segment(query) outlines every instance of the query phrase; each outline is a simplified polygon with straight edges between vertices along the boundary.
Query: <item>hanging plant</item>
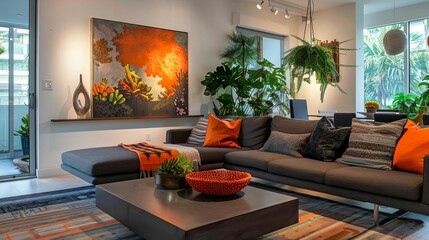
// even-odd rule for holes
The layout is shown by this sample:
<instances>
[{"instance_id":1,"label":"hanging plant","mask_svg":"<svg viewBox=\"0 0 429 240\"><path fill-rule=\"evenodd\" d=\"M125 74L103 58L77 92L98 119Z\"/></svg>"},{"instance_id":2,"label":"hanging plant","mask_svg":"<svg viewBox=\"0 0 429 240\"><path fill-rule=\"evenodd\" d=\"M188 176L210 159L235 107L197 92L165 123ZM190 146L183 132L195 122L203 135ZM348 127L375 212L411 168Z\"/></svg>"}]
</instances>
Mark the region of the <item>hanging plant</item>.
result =
<instances>
[{"instance_id":1,"label":"hanging plant","mask_svg":"<svg viewBox=\"0 0 429 240\"><path fill-rule=\"evenodd\" d=\"M313 21L312 14L314 5L313 0L308 0L306 19L309 19L310 33L310 41L306 41L305 37L307 25L305 25L304 33L304 37L302 38L292 35L295 38L300 41L301 44L285 52L285 56L283 58L283 67L287 70L289 70L291 80L290 81L290 95L294 98L296 93L300 90L303 82L311 83L310 78L314 77L320 82L320 100L323 101L327 87L332 86L338 89L343 93L345 93L341 88L337 82L332 80L340 76L333 56L333 51L336 46L329 44L323 46L319 44L321 40L317 40L314 35ZM357 50L355 49L338 48L337 51L344 50ZM340 65L343 66L350 66L348 65ZM338 44L344 43L343 41Z\"/></svg>"},{"instance_id":2,"label":"hanging plant","mask_svg":"<svg viewBox=\"0 0 429 240\"><path fill-rule=\"evenodd\" d=\"M332 49L322 46L316 44L312 44L298 37L294 36L294 37L302 42L302 45L297 46L286 52L286 55L283 59L283 63L290 73L291 81L290 94L294 97L296 93L300 90L303 82L310 83L310 78L314 76L319 79L320 85L320 93L321 91L320 100L323 102L325 92L328 85L334 86L344 93L344 92L337 83L329 80L337 78L339 74L336 68L336 64L332 56Z\"/></svg>"}]
</instances>

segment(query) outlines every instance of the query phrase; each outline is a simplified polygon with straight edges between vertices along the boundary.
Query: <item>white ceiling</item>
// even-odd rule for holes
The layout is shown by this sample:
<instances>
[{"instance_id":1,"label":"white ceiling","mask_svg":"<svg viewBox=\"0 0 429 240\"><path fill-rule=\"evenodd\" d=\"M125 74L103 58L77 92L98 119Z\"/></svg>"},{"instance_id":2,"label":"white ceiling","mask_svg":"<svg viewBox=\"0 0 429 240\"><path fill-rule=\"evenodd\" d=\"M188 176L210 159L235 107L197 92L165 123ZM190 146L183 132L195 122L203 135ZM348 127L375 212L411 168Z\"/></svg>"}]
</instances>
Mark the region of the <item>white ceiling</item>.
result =
<instances>
[{"instance_id":1,"label":"white ceiling","mask_svg":"<svg viewBox=\"0 0 429 240\"><path fill-rule=\"evenodd\" d=\"M327 9L355 2L359 2L364 4L364 10L365 14L373 13L391 9L396 8L412 5L420 3L429 2L429 0L313 0L314 2L315 11ZM6 22L19 25L28 25L28 0L0 0L0 22ZM277 0L292 4L304 8L307 6L308 0ZM260 0L247 0L245 1L256 3L260 2Z\"/></svg>"},{"instance_id":2,"label":"white ceiling","mask_svg":"<svg viewBox=\"0 0 429 240\"><path fill-rule=\"evenodd\" d=\"M364 4L364 10L365 14L373 13L387 10L392 9L395 7L398 8L412 5L425 2L429 2L429 0L313 0L314 2L315 11L327 9L351 3L359 2ZM309 0L279 0L281 1L293 4L293 5L300 6L306 8ZM253 0L254 2L258 2L260 0Z\"/></svg>"}]
</instances>

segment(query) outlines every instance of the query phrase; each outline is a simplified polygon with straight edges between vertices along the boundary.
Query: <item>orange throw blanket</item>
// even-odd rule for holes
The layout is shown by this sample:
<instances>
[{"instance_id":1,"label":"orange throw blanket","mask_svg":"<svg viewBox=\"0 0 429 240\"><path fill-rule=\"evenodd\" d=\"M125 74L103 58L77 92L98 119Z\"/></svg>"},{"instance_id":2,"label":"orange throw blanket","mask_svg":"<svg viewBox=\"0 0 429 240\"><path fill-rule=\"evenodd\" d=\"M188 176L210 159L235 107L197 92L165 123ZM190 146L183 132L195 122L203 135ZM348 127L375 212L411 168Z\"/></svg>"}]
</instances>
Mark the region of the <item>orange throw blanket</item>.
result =
<instances>
[{"instance_id":1,"label":"orange throw blanket","mask_svg":"<svg viewBox=\"0 0 429 240\"><path fill-rule=\"evenodd\" d=\"M154 171L157 167L161 165L164 160L170 160L179 156L179 152L175 149L164 147L152 145L145 142L134 144L121 144L117 145L134 152L138 155L140 163L140 169L142 172L147 171Z\"/></svg>"}]
</instances>

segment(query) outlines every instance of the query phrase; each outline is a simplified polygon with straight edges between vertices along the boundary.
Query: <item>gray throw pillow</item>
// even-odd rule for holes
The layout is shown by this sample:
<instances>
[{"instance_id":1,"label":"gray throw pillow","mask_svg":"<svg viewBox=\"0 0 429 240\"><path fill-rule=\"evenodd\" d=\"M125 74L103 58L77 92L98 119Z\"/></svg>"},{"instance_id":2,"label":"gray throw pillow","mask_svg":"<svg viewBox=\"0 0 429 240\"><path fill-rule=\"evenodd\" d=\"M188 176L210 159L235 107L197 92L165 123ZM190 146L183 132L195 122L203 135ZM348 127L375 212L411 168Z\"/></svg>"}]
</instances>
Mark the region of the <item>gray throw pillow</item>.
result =
<instances>
[{"instance_id":1,"label":"gray throw pillow","mask_svg":"<svg viewBox=\"0 0 429 240\"><path fill-rule=\"evenodd\" d=\"M188 138L187 143L195 144L200 145L202 146L205 140L208 122L208 119L204 118L200 118L196 125L192 130L190 135Z\"/></svg>"},{"instance_id":2,"label":"gray throw pillow","mask_svg":"<svg viewBox=\"0 0 429 240\"><path fill-rule=\"evenodd\" d=\"M310 133L300 134L289 134L276 131L272 131L267 141L263 146L262 150L270 152L282 153L290 156L302 158L303 156L299 151L302 146L306 142L310 135Z\"/></svg>"},{"instance_id":3,"label":"gray throw pillow","mask_svg":"<svg viewBox=\"0 0 429 240\"><path fill-rule=\"evenodd\" d=\"M341 158L337 159L336 162L343 163L348 165L357 166L380 169L391 170L391 166L396 145L398 140L402 134L404 125L408 119L404 119L380 125L376 122L362 121L353 118L352 123L352 129L350 134L348 147Z\"/></svg>"}]
</instances>

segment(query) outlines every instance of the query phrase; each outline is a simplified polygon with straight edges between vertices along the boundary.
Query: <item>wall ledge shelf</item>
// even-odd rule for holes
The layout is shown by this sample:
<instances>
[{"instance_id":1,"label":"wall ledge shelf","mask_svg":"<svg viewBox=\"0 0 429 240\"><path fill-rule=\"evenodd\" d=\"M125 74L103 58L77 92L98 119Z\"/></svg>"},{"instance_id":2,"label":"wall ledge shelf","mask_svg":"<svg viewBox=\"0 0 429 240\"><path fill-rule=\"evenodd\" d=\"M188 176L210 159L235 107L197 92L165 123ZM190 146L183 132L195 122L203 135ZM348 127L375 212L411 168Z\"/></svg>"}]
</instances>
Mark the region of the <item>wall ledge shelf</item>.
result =
<instances>
[{"instance_id":1,"label":"wall ledge shelf","mask_svg":"<svg viewBox=\"0 0 429 240\"><path fill-rule=\"evenodd\" d=\"M51 119L51 122L79 122L98 121L108 121L127 120L139 120L152 119L150 120L157 119L177 119L190 118L203 117L203 115L189 115L187 116L154 116L134 117L115 117L109 118L111 117L105 118L86 118L66 119Z\"/></svg>"}]
</instances>

